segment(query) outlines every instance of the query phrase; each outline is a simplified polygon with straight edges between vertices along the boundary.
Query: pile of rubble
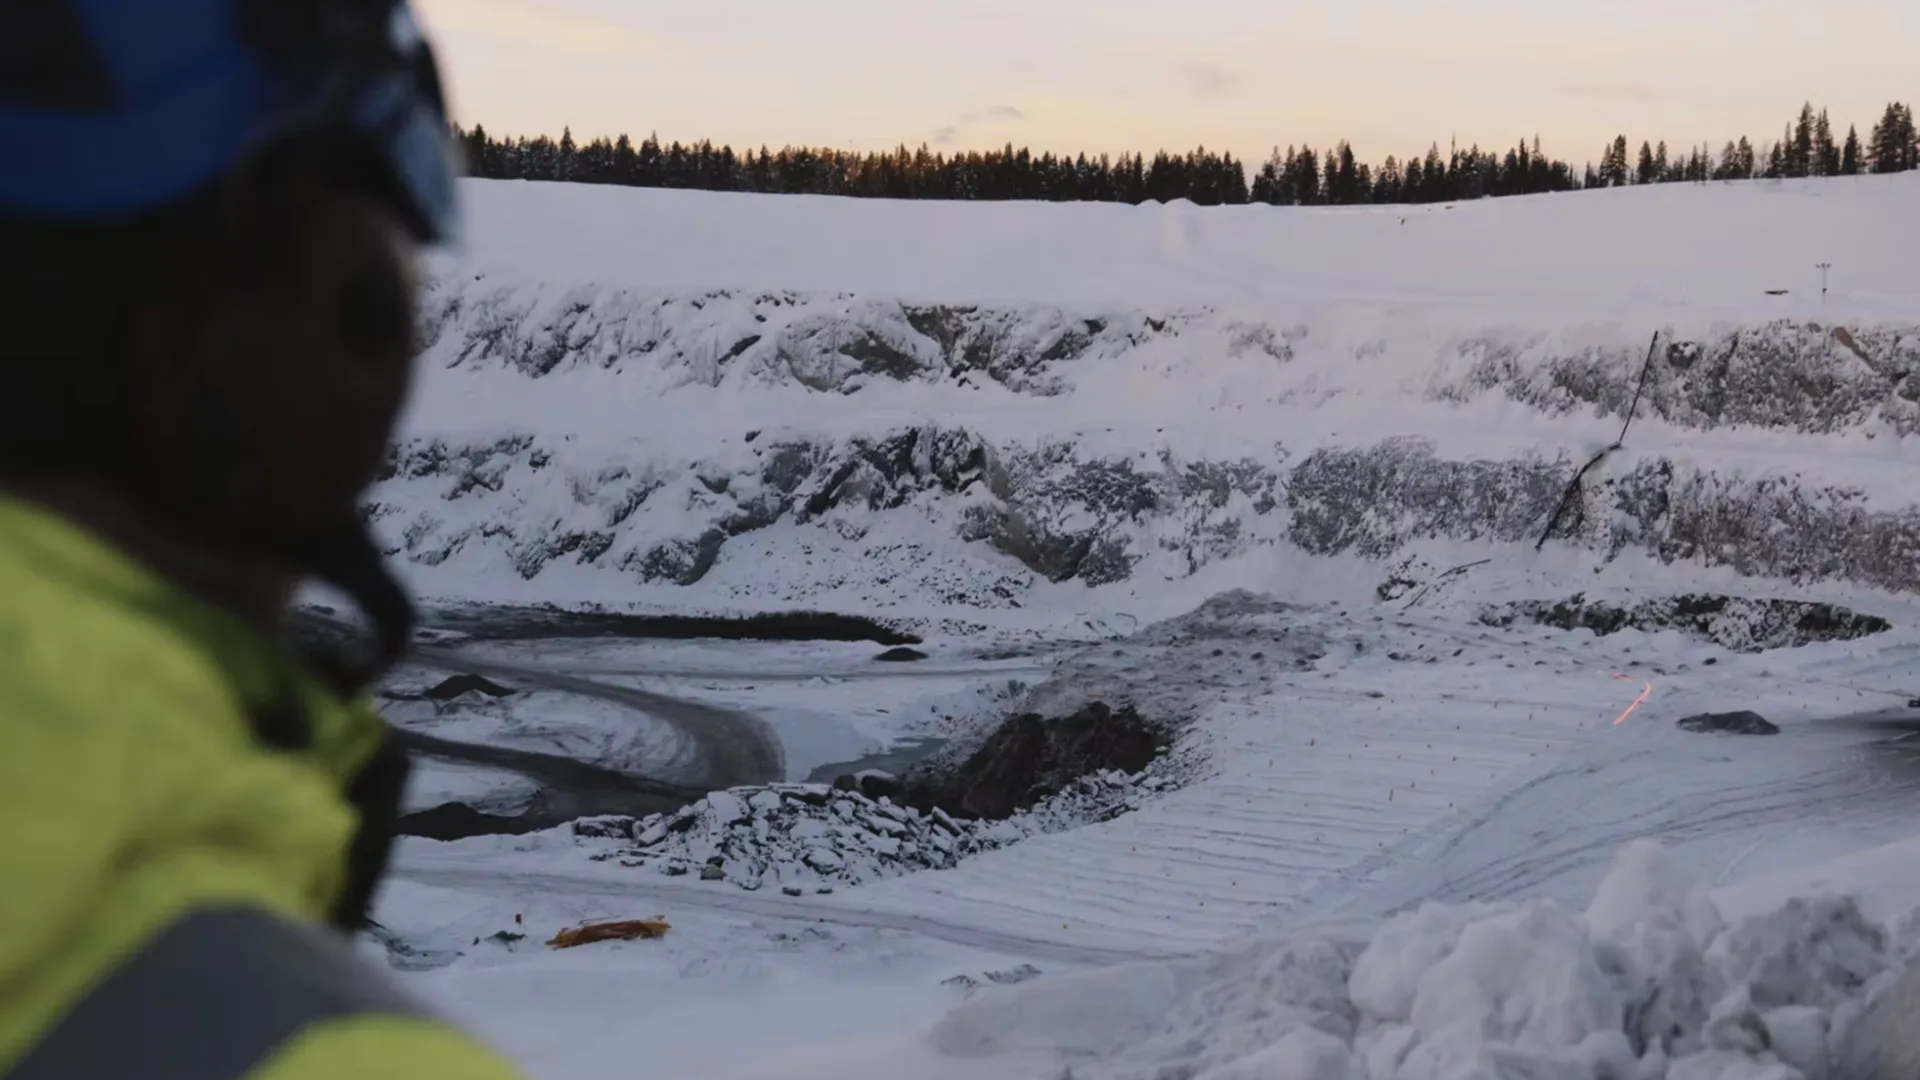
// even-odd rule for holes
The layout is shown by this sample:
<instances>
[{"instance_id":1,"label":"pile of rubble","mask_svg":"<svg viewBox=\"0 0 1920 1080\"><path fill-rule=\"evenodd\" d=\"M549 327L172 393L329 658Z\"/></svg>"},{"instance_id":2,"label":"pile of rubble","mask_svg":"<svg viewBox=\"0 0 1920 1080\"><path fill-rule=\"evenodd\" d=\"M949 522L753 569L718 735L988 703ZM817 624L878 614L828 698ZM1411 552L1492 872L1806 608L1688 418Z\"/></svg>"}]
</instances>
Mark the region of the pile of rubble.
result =
<instances>
[{"instance_id":1,"label":"pile of rubble","mask_svg":"<svg viewBox=\"0 0 1920 1080\"><path fill-rule=\"evenodd\" d=\"M581 819L573 824L575 836L622 842L591 857L669 875L728 882L749 891L774 886L793 896L898 876L912 871L950 868L965 857L1037 835L1113 818L1138 807L1144 798L1174 785L1151 766L1140 774L1113 772L1082 778L1028 810L997 822L957 819L937 807L926 812L880 797L820 784L785 784L718 791L676 812L639 819L618 816Z\"/></svg>"}]
</instances>

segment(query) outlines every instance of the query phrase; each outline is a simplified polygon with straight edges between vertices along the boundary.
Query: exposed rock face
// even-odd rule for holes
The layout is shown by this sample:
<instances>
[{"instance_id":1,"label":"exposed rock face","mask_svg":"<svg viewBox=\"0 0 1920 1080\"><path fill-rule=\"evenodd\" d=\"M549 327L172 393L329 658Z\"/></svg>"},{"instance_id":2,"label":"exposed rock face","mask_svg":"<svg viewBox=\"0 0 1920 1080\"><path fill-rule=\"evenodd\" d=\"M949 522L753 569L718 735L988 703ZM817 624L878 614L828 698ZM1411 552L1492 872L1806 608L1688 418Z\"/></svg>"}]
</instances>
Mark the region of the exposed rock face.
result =
<instances>
[{"instance_id":1,"label":"exposed rock face","mask_svg":"<svg viewBox=\"0 0 1920 1080\"><path fill-rule=\"evenodd\" d=\"M1268 376L1319 344L1306 327L1234 322L1212 311L1070 310L1040 305L929 305L856 297L720 291L697 294L501 285L485 279L437 282L422 323L430 363L455 372L548 382L610 370L687 393L778 390L815 404L787 431L756 424L726 450L713 446L583 451L557 429L453 436L420 431L397 448L367 510L395 555L421 565L502 560L527 580L566 564L659 585L711 585L715 566L778 526L784 550L817 545L819 582L790 585L783 601L869 584L952 606L1011 607L1040 582L1120 583L1148 573L1175 578L1270 545L1387 560L1429 541L1532 545L1592 450L1554 442L1478 456L1423 439L1358 436L1352 445L1288 445L1287 433L1208 456L1161 432L1096 438L1097 431L1044 431L1019 441L965 422L818 424L841 398L907 385L1024 396L1070 398L1098 390L1106 372L1170 380L1163 366L1208 357ZM1718 469L1712 459L1682 452L1627 457L1587 476L1551 538L1605 562L1629 554L1799 583L1843 581L1892 590L1920 590L1920 503L1835 480ZM1838 327L1782 320L1716 329L1657 349L1639 416L1698 432L1737 425L1795 435L1920 432L1920 332L1901 326ZM1647 346L1504 329L1438 343L1430 382L1405 390L1410 407L1502 397L1547 415L1624 418L1636 391ZM1246 406L1310 401L1314 387L1283 384Z\"/></svg>"},{"instance_id":2,"label":"exposed rock face","mask_svg":"<svg viewBox=\"0 0 1920 1080\"><path fill-rule=\"evenodd\" d=\"M1821 642L1850 640L1890 630L1887 620L1825 603L1691 594L1623 605L1587 600L1582 594L1560 602L1529 602L1489 606L1481 610L1480 621L1498 627L1526 621L1567 630L1585 629L1602 636L1629 629L1649 631L1676 630L1739 652L1757 652Z\"/></svg>"},{"instance_id":3,"label":"exposed rock face","mask_svg":"<svg viewBox=\"0 0 1920 1080\"><path fill-rule=\"evenodd\" d=\"M1112 356L1171 333L1194 315L1133 311L1073 312L1054 307L919 304L846 296L724 290L663 294L590 286L569 289L556 298L513 285L497 285L483 278L435 280L423 305L420 344L442 362L465 366L506 366L537 379L580 367L610 369L647 364L678 372L687 382L716 386L730 379L794 382L820 392L851 394L871 380L992 382L1022 393L1044 396L1059 392L1058 366ZM1247 334L1248 346L1274 351L1285 347L1268 335Z\"/></svg>"},{"instance_id":4,"label":"exposed rock face","mask_svg":"<svg viewBox=\"0 0 1920 1080\"><path fill-rule=\"evenodd\" d=\"M1920 430L1920 337L1911 328L1881 326L1856 328L1780 319L1759 324L1725 328L1704 340L1666 341L1656 357L1641 404L1641 417L1654 416L1680 427L1707 429L1735 425L1805 433L1826 433L1879 424L1903 436ZM1568 351L1541 341L1515 342L1489 338L1468 347L1480 356L1470 378L1448 392L1461 398L1492 389L1536 409L1558 416L1589 409L1624 418L1637 391L1646 345L1599 346Z\"/></svg>"},{"instance_id":5,"label":"exposed rock face","mask_svg":"<svg viewBox=\"0 0 1920 1080\"><path fill-rule=\"evenodd\" d=\"M1581 462L1568 455L1495 461L1443 459L1423 439L1394 439L1371 446L1316 450L1292 465L1281 446L1267 460L1187 461L1164 451L1154 466L1093 456L1069 442L997 448L973 433L928 426L841 442L772 441L755 447L757 469L729 475L670 465L562 468L532 435L456 447L435 439L401 444L368 510L387 540L388 553L426 566L497 551L527 580L562 560L648 580L688 586L704 581L730 544L777 523L815 526L832 544L870 551L883 566L897 544L868 535L887 515L905 514L1016 560L1029 579L972 567L950 602L1003 607L1037 579L1105 584L1129 579L1147 559L1162 573L1181 575L1258 547L1284 543L1314 554L1386 559L1417 542L1440 540L1529 545L1539 538ZM1802 582L1842 580L1901 591L1920 587L1920 508L1878 508L1858 489L1722 476L1671 459L1644 458L1628 472L1587 481L1553 536L1609 560L1634 550L1666 562L1730 567L1746 575ZM565 514L534 513L507 492L557 481L568 494Z\"/></svg>"}]
</instances>

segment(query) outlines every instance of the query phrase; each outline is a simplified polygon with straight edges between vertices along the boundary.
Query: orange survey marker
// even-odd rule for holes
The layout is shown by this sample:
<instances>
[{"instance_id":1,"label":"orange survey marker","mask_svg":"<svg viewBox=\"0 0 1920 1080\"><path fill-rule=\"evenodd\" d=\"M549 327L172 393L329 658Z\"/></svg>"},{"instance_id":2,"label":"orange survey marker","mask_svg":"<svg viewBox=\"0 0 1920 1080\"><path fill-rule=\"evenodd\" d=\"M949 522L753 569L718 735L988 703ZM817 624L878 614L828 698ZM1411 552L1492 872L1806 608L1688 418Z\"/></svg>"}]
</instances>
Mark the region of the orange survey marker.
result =
<instances>
[{"instance_id":1,"label":"orange survey marker","mask_svg":"<svg viewBox=\"0 0 1920 1080\"><path fill-rule=\"evenodd\" d=\"M661 916L651 920L631 920L590 923L559 931L547 944L555 948L568 948L608 940L654 939L662 937L671 927Z\"/></svg>"},{"instance_id":2,"label":"orange survey marker","mask_svg":"<svg viewBox=\"0 0 1920 1080\"><path fill-rule=\"evenodd\" d=\"M1643 689L1639 695L1619 716L1613 723L1615 727L1623 724L1639 706L1645 703L1653 692L1653 684L1649 682L1643 682ZM1640 681L1619 673L1615 673L1611 676L1616 680L1627 681Z\"/></svg>"}]
</instances>

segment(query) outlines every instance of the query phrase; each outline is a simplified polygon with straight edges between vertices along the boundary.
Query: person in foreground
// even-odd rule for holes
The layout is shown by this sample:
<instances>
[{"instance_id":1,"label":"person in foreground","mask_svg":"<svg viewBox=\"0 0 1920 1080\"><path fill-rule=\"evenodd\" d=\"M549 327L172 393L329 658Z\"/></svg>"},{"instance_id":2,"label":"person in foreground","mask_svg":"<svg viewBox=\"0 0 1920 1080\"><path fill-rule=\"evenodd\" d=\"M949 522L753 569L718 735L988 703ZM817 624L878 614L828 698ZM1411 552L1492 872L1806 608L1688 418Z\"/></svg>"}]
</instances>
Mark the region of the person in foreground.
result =
<instances>
[{"instance_id":1,"label":"person in foreground","mask_svg":"<svg viewBox=\"0 0 1920 1080\"><path fill-rule=\"evenodd\" d=\"M434 61L402 0L28 0L0 5L0 621L0 1045L0 1080L148 1076L183 1080L513 1077L503 1059L409 1003L351 948L385 861L407 764L359 691L409 640L412 610L371 543L357 500L381 467L411 380L414 246L450 239L455 176ZM376 632L360 654L305 660L280 641L294 590L314 579L353 597Z\"/></svg>"}]
</instances>

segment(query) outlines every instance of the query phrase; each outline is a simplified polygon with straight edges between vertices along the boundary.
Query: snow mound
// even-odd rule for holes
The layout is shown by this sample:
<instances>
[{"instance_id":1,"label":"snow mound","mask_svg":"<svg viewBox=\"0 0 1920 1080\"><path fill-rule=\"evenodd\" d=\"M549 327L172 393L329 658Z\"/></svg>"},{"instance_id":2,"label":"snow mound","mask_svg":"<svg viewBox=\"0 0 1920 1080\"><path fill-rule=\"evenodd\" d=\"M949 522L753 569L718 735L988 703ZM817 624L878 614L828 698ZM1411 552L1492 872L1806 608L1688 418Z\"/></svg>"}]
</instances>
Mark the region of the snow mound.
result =
<instances>
[{"instance_id":1,"label":"snow mound","mask_svg":"<svg viewBox=\"0 0 1920 1080\"><path fill-rule=\"evenodd\" d=\"M951 1014L931 1036L942 1052L973 1057L1051 1049L1075 1077L1132 1080L1174 1076L1205 1080L1282 1076L1295 1080L1495 1080L1550 1077L1571 1080L1819 1080L1834 1044L1874 992L1889 984L1899 959L1890 933L1868 920L1850 897L1795 898L1776 910L1732 922L1724 919L1700 877L1649 840L1622 849L1585 913L1546 902L1422 906L1364 930L1339 928L1240 950L1228 956L1073 976L971 1001Z\"/></svg>"},{"instance_id":2,"label":"snow mound","mask_svg":"<svg viewBox=\"0 0 1920 1080\"><path fill-rule=\"evenodd\" d=\"M775 885L792 895L875 881L917 871L950 868L966 856L1121 815L1170 783L1151 766L1137 776L1116 771L1081 778L1028 810L1007 819L988 822L956 819L937 807L925 813L881 797L819 784L786 784L714 792L677 812L638 819L614 817L583 819L572 826L576 836L632 842L592 856L671 876L695 875L706 881L723 881L751 891Z\"/></svg>"}]
</instances>

